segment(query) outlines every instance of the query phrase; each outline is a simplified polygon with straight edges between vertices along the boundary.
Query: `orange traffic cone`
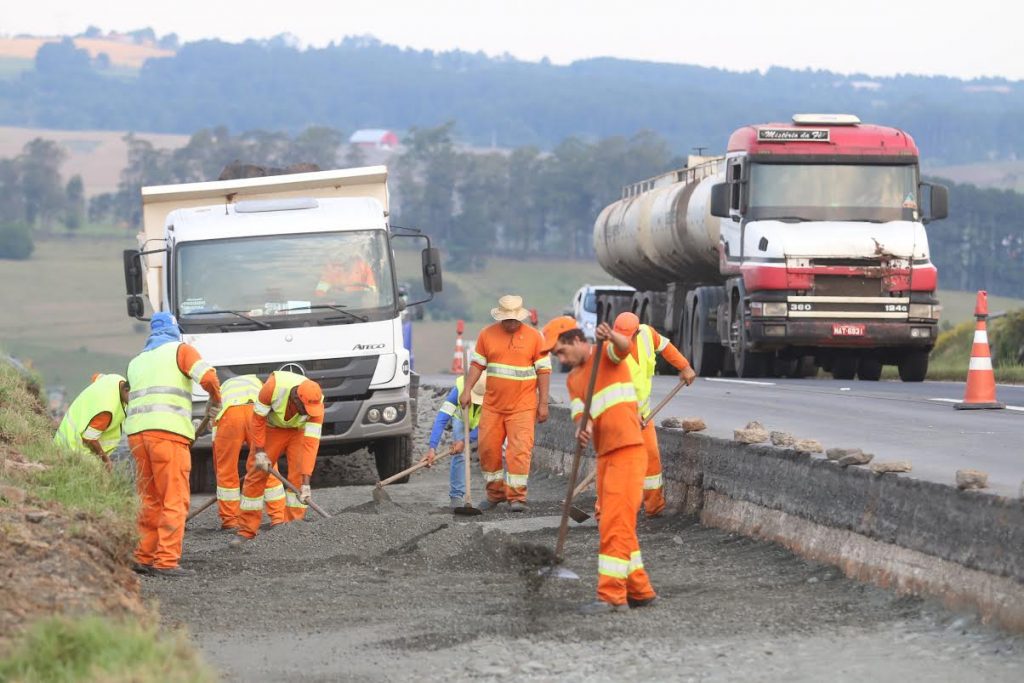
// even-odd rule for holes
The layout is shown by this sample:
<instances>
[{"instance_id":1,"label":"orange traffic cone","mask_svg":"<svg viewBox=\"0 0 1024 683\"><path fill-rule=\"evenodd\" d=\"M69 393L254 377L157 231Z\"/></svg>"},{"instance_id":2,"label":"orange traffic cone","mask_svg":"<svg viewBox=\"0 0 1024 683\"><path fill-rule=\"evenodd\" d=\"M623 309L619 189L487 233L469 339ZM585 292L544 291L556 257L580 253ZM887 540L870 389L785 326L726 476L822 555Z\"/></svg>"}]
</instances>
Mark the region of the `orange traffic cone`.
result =
<instances>
[{"instance_id":1,"label":"orange traffic cone","mask_svg":"<svg viewBox=\"0 0 1024 683\"><path fill-rule=\"evenodd\" d=\"M462 375L465 371L463 356L464 356L464 345L462 337L464 330L464 320L457 320L457 336L453 359L451 367L451 373L457 375Z\"/></svg>"},{"instance_id":2,"label":"orange traffic cone","mask_svg":"<svg viewBox=\"0 0 1024 683\"><path fill-rule=\"evenodd\" d=\"M996 400L996 386L987 334L987 291L978 291L975 315L977 321L963 403L954 404L954 409L1002 409L1006 406Z\"/></svg>"}]
</instances>

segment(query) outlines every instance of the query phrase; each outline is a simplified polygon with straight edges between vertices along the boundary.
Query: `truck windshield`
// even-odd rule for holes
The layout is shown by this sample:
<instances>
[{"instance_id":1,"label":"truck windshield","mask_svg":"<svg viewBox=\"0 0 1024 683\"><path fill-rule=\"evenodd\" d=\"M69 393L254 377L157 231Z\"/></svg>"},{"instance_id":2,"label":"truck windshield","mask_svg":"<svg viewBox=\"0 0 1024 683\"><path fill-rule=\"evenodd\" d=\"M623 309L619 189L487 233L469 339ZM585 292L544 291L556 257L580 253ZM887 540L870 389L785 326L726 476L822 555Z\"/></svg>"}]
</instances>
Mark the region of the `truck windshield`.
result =
<instances>
[{"instance_id":1,"label":"truck windshield","mask_svg":"<svg viewBox=\"0 0 1024 683\"><path fill-rule=\"evenodd\" d=\"M358 320L352 316L340 315L338 309L372 320L393 317L396 313L390 254L384 230L362 231L282 235L190 242L179 245L176 251L176 307L183 326L225 326L225 317L234 325L286 327L308 323L311 316L326 318L342 323Z\"/></svg>"},{"instance_id":2,"label":"truck windshield","mask_svg":"<svg viewBox=\"0 0 1024 683\"><path fill-rule=\"evenodd\" d=\"M597 298L595 293L591 292L585 295L583 304L583 308L585 312L590 313L597 313Z\"/></svg>"},{"instance_id":3,"label":"truck windshield","mask_svg":"<svg viewBox=\"0 0 1024 683\"><path fill-rule=\"evenodd\" d=\"M747 218L755 220L776 218L815 221L825 220L881 222L899 220L918 220L918 206L916 168L913 164L899 165L755 163L751 165L750 185Z\"/></svg>"}]
</instances>

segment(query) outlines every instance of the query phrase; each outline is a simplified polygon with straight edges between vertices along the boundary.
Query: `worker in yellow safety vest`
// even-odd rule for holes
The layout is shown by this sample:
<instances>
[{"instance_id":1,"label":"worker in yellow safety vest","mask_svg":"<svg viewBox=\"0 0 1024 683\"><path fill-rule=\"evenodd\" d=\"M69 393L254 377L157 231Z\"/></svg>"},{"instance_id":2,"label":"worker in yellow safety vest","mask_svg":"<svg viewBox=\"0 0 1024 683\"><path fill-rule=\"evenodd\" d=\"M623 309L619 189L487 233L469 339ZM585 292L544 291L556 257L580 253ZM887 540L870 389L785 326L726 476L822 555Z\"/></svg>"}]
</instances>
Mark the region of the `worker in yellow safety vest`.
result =
<instances>
[{"instance_id":1,"label":"worker in yellow safety vest","mask_svg":"<svg viewBox=\"0 0 1024 683\"><path fill-rule=\"evenodd\" d=\"M65 450L79 454L98 457L109 470L112 466L110 455L120 442L129 394L129 384L123 376L115 374L98 374L93 376L93 382L75 398L62 420L54 437L54 443Z\"/></svg>"}]
</instances>

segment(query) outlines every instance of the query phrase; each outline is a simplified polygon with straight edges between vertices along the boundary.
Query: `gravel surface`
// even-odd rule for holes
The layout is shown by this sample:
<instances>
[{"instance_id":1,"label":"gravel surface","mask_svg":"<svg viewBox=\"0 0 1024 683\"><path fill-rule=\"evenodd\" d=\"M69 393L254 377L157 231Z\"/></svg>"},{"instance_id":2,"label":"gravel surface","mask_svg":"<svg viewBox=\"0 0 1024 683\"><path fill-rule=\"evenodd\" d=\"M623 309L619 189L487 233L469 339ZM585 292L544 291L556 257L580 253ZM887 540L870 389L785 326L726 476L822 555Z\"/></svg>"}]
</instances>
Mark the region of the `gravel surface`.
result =
<instances>
[{"instance_id":1,"label":"gravel surface","mask_svg":"<svg viewBox=\"0 0 1024 683\"><path fill-rule=\"evenodd\" d=\"M644 560L662 599L652 608L596 617L578 616L576 606L594 599L598 534L592 522L571 529L565 562L582 580L540 579L535 569L554 545L565 480L541 473L531 475L529 513L513 516L504 506L476 518L453 517L447 509L447 464L414 475L408 485L388 487L393 504L374 503L367 485L315 489L313 498L335 517L296 523L266 532L240 550L226 548L230 535L215 530L217 516L208 511L189 524L183 564L198 570L191 580L144 579L145 595L158 600L166 624L186 624L199 647L228 680L264 681L471 680L725 680L848 681L962 680L1017 681L1024 679L1024 640L995 631L931 603L845 580L834 568L805 561L776 546L702 527L691 518L679 516L640 523ZM437 401L424 401L420 430L427 430ZM483 496L479 477L474 478L475 501Z\"/></svg>"}]
</instances>

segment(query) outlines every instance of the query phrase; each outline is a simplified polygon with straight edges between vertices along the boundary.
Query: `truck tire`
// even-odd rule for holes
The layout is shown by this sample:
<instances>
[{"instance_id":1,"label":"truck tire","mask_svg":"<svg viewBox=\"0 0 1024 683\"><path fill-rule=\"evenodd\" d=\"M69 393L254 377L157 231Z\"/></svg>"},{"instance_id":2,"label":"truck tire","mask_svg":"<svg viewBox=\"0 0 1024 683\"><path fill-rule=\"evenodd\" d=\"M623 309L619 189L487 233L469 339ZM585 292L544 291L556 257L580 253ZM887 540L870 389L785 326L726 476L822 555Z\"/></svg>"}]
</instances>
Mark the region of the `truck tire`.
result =
<instances>
[{"instance_id":1,"label":"truck tire","mask_svg":"<svg viewBox=\"0 0 1024 683\"><path fill-rule=\"evenodd\" d=\"M693 349L690 361L695 373L703 377L710 377L717 376L722 369L723 349L719 341L706 341L705 337L708 329L708 321L711 308L717 306L718 300L710 290L715 289L702 287L697 290L692 318L692 327L690 331Z\"/></svg>"},{"instance_id":2,"label":"truck tire","mask_svg":"<svg viewBox=\"0 0 1024 683\"><path fill-rule=\"evenodd\" d=\"M406 436L378 440L372 448L378 473L378 479L382 480L410 467L412 463L412 453L411 438ZM394 482L397 483L407 483L408 476Z\"/></svg>"},{"instance_id":3,"label":"truck tire","mask_svg":"<svg viewBox=\"0 0 1024 683\"><path fill-rule=\"evenodd\" d=\"M898 362L898 370L900 379L905 382L921 382L926 379L929 362L929 351L914 350L905 352Z\"/></svg>"},{"instance_id":4,"label":"truck tire","mask_svg":"<svg viewBox=\"0 0 1024 683\"><path fill-rule=\"evenodd\" d=\"M733 311L734 325L739 326L736 330L737 340L737 347L734 356L734 364L737 377L742 378L755 378L764 376L768 368L769 354L750 351L746 337L745 316L741 302Z\"/></svg>"},{"instance_id":5,"label":"truck tire","mask_svg":"<svg viewBox=\"0 0 1024 683\"><path fill-rule=\"evenodd\" d=\"M832 362L831 373L834 379L839 380L851 380L855 377L858 366L858 362L856 357L851 355L841 355L834 358Z\"/></svg>"},{"instance_id":6,"label":"truck tire","mask_svg":"<svg viewBox=\"0 0 1024 683\"><path fill-rule=\"evenodd\" d=\"M883 365L879 359L869 356L864 356L859 361L857 371L857 376L860 381L879 381L883 370Z\"/></svg>"}]
</instances>

